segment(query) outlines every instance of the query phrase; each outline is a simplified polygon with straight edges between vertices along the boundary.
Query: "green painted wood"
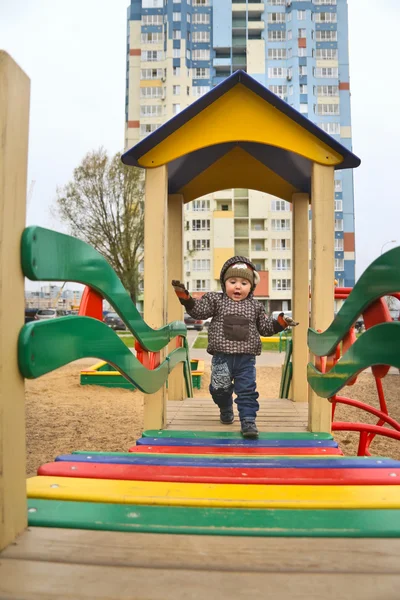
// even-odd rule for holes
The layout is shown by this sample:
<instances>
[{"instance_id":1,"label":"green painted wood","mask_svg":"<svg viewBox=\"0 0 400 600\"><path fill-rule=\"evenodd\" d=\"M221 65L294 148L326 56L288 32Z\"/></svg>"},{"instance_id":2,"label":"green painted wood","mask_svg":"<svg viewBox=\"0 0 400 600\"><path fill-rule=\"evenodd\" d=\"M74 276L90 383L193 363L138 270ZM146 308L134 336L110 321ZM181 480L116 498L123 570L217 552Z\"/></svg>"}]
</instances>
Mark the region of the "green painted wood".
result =
<instances>
[{"instance_id":1,"label":"green painted wood","mask_svg":"<svg viewBox=\"0 0 400 600\"><path fill-rule=\"evenodd\" d=\"M281 378L279 396L281 398L288 398L289 389L290 385L291 377L291 364L292 350L293 344L292 339L287 339L285 354L285 359L283 364Z\"/></svg>"},{"instance_id":2,"label":"green painted wood","mask_svg":"<svg viewBox=\"0 0 400 600\"><path fill-rule=\"evenodd\" d=\"M345 336L359 315L363 313L368 306L378 299L388 294L400 292L400 246L385 253L372 262L357 281L352 291L337 314L335 319L325 332L319 333L310 328L308 332L308 345L311 352L317 356L326 356L333 353L338 344ZM382 338L381 343L386 343L386 339ZM382 361L380 364L387 364Z\"/></svg>"},{"instance_id":3,"label":"green painted wood","mask_svg":"<svg viewBox=\"0 0 400 600\"><path fill-rule=\"evenodd\" d=\"M188 395L191 390L191 375L186 348L179 348L173 351L161 365L153 370L146 369L137 359L114 332L104 323L90 317L68 316L62 318L28 323L21 330L18 342L18 353L19 367L23 376L30 379L38 377L78 359L86 357L97 357L111 364L126 377L129 381L143 392L150 394L155 392L163 385L172 369L180 362L184 363L184 371Z\"/></svg>"},{"instance_id":4,"label":"green painted wood","mask_svg":"<svg viewBox=\"0 0 400 600\"><path fill-rule=\"evenodd\" d=\"M328 373L323 374L310 363L307 367L307 376L309 384L319 397L330 398L336 394L357 374L368 367L376 365L389 365L400 369L400 322L391 322L377 325L363 333Z\"/></svg>"},{"instance_id":5,"label":"green painted wood","mask_svg":"<svg viewBox=\"0 0 400 600\"><path fill-rule=\"evenodd\" d=\"M133 384L126 380L122 375L109 377L93 374L95 375L80 374L80 385L94 385L111 388L118 388L134 390L137 388Z\"/></svg>"},{"instance_id":6,"label":"green painted wood","mask_svg":"<svg viewBox=\"0 0 400 600\"><path fill-rule=\"evenodd\" d=\"M191 438L210 439L208 438L229 439L243 439L240 432L234 432L220 431L216 432L208 431L188 431L158 430L147 430L143 432L142 437L165 438L178 438L182 439ZM279 440L331 440L334 438L331 434L323 432L318 433L306 432L259 432L259 439L272 440L272 439Z\"/></svg>"},{"instance_id":7,"label":"green painted wood","mask_svg":"<svg viewBox=\"0 0 400 600\"><path fill-rule=\"evenodd\" d=\"M183 322L176 321L156 330L152 329L144 322L126 290L112 268L101 254L84 242L76 238L40 227L33 226L25 229L22 236L21 247L21 258L22 268L25 276L34 281L74 281L89 286L104 297L115 309L134 336L145 350L157 352L166 346L170 340L179 335L186 337L187 333L186 327Z\"/></svg>"},{"instance_id":8,"label":"green painted wood","mask_svg":"<svg viewBox=\"0 0 400 600\"><path fill-rule=\"evenodd\" d=\"M33 526L155 533L224 535L266 537L346 537L350 538L365 537L394 538L400 537L400 510L283 510L237 509L162 507L109 504L101 503L28 499L28 525Z\"/></svg>"}]
</instances>

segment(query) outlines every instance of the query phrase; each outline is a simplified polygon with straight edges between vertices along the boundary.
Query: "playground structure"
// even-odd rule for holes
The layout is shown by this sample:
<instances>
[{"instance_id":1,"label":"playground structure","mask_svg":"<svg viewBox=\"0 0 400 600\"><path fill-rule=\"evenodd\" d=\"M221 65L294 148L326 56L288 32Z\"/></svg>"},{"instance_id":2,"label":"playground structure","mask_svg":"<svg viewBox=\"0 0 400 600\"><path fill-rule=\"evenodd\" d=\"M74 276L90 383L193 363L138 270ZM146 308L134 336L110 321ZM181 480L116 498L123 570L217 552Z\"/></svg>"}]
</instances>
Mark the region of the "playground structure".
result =
<instances>
[{"instance_id":1,"label":"playground structure","mask_svg":"<svg viewBox=\"0 0 400 600\"><path fill-rule=\"evenodd\" d=\"M400 462L380 457L344 457L331 435L331 405L323 398L332 398L365 367L400 366L400 323L376 323L331 366L320 357L330 357L350 330L356 317L382 296L399 291L399 248L387 253L374 262L379 268L379 279L373 268L366 272L365 287L370 294L362 299L353 291L333 321L334 168L356 168L360 160L243 72L236 73L123 156L126 162L146 168L145 256L152 256L145 266L145 308L143 321L113 271L95 251L78 240L37 227L24 230L29 89L29 79L5 53L0 53L0 125L3 133L0 150L1 227L0 290L1 371L0 534L0 593L7 598L65 597L66 592L73 598L243 598L267 591L276 598L398 598L400 531ZM312 283L311 330L297 328L293 333L292 402L309 402L309 432L262 432L258 441L243 441L235 431L178 431L165 429L167 400L182 401L192 394L189 358L181 310L168 281L182 276L182 204L208 192L229 187L256 188L294 203L294 284L293 313L300 322L308 323L308 227L310 197L312 210ZM73 452L39 468L38 476L28 480L26 502L24 400L23 377L37 377L78 358L94 355L112 365L145 394L145 424L142 438L125 453ZM23 325L23 275L35 280L77 281L87 286L85 314L94 314L102 297L110 301L137 340L137 359L100 319L82 315ZM3 312L5 288L16 309L12 315ZM230 250L227 245L216 250L216 271ZM223 239L224 214L214 214ZM308 362L308 347L317 359L320 370Z\"/></svg>"}]
</instances>

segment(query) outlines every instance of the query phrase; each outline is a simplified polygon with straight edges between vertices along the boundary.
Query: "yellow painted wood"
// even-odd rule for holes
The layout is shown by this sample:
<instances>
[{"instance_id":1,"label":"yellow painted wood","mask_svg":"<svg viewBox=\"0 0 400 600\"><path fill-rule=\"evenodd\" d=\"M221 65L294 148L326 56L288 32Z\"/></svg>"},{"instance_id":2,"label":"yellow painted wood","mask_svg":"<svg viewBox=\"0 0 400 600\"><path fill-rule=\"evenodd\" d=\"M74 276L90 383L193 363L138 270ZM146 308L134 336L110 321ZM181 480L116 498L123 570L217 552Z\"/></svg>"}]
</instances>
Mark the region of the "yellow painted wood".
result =
<instances>
[{"instance_id":1,"label":"yellow painted wood","mask_svg":"<svg viewBox=\"0 0 400 600\"><path fill-rule=\"evenodd\" d=\"M222 248L214 247L213 266L214 264L214 279L219 280L222 267L225 262L234 255L234 247L226 248Z\"/></svg>"},{"instance_id":2,"label":"yellow painted wood","mask_svg":"<svg viewBox=\"0 0 400 600\"><path fill-rule=\"evenodd\" d=\"M145 193L145 217L144 222L145 230L144 253L144 319L149 326L155 328L160 327L167 323L167 197L168 171L166 165L156 169L148 170L146 174ZM154 394L144 395L144 428L164 428L166 421L166 385ZM163 349L160 353L160 363L164 360L167 351Z\"/></svg>"},{"instance_id":3,"label":"yellow painted wood","mask_svg":"<svg viewBox=\"0 0 400 600\"><path fill-rule=\"evenodd\" d=\"M326 165L336 165L342 163L343 157L270 104L240 83L231 89L163 141L140 158L139 164L144 167L156 167L201 148L221 143L236 141L248 141L280 147L297 153L315 162Z\"/></svg>"},{"instance_id":4,"label":"yellow painted wood","mask_svg":"<svg viewBox=\"0 0 400 600\"><path fill-rule=\"evenodd\" d=\"M332 322L334 315L334 168L314 164L312 170L312 209L311 298L311 328L324 331ZM309 387L309 431L331 432L331 406L329 402L317 396L313 390Z\"/></svg>"},{"instance_id":5,"label":"yellow painted wood","mask_svg":"<svg viewBox=\"0 0 400 600\"><path fill-rule=\"evenodd\" d=\"M159 482L102 480L59 477L34 477L27 480L27 492L29 498L41 498L63 500L74 500L131 504L229 507L236 508L297 508L301 509L312 508L373 508L400 509L400 486L348 486L254 485L245 486L238 484L167 483Z\"/></svg>"},{"instance_id":6,"label":"yellow painted wood","mask_svg":"<svg viewBox=\"0 0 400 600\"><path fill-rule=\"evenodd\" d=\"M294 319L301 324L293 329L292 333L293 339L293 351L292 355L293 373L291 387L291 399L297 402L308 402L307 366L308 362L308 355L307 334L309 317L309 194L294 194L292 199L293 215L293 289L292 308Z\"/></svg>"},{"instance_id":7,"label":"yellow painted wood","mask_svg":"<svg viewBox=\"0 0 400 600\"><path fill-rule=\"evenodd\" d=\"M184 199L182 195L177 194L168 196L168 238L167 245L168 249L167 258L167 322L171 322L177 320L183 321L184 315L183 307L178 300L170 282L174 279L184 281L183 270L183 207ZM186 397L186 389L183 372L183 363L179 363L168 377L168 400L178 400L183 401ZM168 346L168 352L173 351L176 347L176 339L173 339Z\"/></svg>"},{"instance_id":8,"label":"yellow painted wood","mask_svg":"<svg viewBox=\"0 0 400 600\"><path fill-rule=\"evenodd\" d=\"M237 146L206 169L180 190L184 194L186 203L208 193L229 188L247 188L265 192L286 200L291 201L293 193L297 192L298 190L241 148Z\"/></svg>"},{"instance_id":9,"label":"yellow painted wood","mask_svg":"<svg viewBox=\"0 0 400 600\"><path fill-rule=\"evenodd\" d=\"M19 331L24 324L24 279L20 264L20 239L25 226L26 204L30 83L27 76L6 52L0 50L0 550L13 541L26 526L25 468L25 412L24 381L19 372L17 358L17 343Z\"/></svg>"}]
</instances>

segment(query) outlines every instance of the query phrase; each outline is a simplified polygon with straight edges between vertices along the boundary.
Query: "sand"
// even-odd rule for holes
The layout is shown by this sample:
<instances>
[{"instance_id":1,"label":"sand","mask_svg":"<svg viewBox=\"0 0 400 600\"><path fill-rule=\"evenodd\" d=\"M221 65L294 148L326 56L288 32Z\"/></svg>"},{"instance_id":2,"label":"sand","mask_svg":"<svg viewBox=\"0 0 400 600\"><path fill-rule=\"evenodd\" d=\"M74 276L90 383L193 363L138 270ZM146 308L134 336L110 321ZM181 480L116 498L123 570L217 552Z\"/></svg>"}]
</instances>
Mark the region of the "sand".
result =
<instances>
[{"instance_id":1,"label":"sand","mask_svg":"<svg viewBox=\"0 0 400 600\"><path fill-rule=\"evenodd\" d=\"M27 454L27 476L33 476L40 465L53 461L57 455L70 453L75 450L127 451L141 435L143 419L143 396L142 392L91 386L81 386L79 380L80 370L95 363L98 359L85 359L74 363L38 379L26 381ZM281 368L269 367L258 367L257 372L258 389L262 398L278 398ZM363 373L354 387L345 388L345 395L379 407L373 375ZM383 381L390 416L400 421L400 376L388 375ZM374 454L400 459L400 442L377 437L371 448ZM358 434L338 432L335 436L346 455L357 454ZM361 416L355 416L361 412L341 405L337 410L337 420L359 420L363 422L376 423L376 418L365 413ZM208 365L202 381L202 390L195 390L196 397L208 395L209 369Z\"/></svg>"}]
</instances>

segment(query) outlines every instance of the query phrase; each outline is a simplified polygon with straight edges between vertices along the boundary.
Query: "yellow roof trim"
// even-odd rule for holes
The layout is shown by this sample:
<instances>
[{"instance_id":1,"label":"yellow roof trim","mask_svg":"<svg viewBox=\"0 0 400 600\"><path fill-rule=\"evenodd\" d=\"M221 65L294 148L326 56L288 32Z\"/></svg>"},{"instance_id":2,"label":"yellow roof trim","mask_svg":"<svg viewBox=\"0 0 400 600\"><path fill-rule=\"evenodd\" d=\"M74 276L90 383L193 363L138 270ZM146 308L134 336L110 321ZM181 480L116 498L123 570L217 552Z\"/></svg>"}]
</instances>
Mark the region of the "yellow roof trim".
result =
<instances>
[{"instance_id":1,"label":"yellow roof trim","mask_svg":"<svg viewBox=\"0 0 400 600\"><path fill-rule=\"evenodd\" d=\"M216 100L140 158L138 162L140 166L148 168L161 166L199 149L222 143L240 141L253 142L278 147L298 154L312 161L323 165L334 166L343 162L343 156L333 150L327 145L289 117L242 84L237 84L226 93Z\"/></svg>"}]
</instances>

